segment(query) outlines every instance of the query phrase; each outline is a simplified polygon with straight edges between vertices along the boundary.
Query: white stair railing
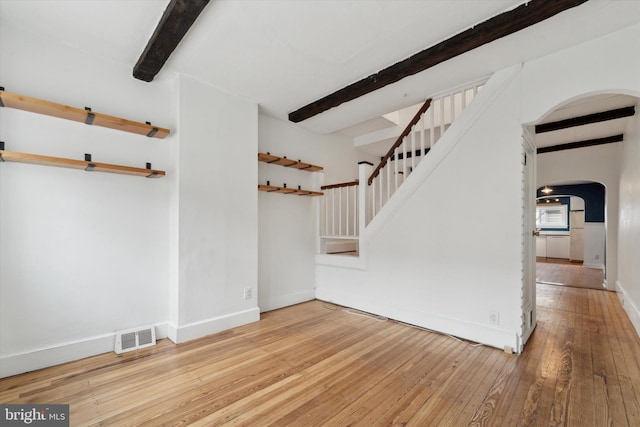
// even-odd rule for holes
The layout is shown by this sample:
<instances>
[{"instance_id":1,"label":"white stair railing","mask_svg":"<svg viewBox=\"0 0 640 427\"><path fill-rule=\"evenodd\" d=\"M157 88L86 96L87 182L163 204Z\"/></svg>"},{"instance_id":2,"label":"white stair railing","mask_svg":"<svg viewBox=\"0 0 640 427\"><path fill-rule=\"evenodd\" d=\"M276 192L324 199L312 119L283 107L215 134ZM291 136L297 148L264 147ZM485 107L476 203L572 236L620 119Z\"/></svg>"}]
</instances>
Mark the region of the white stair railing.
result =
<instances>
[{"instance_id":1,"label":"white stair railing","mask_svg":"<svg viewBox=\"0 0 640 427\"><path fill-rule=\"evenodd\" d=\"M357 240L371 220L382 208L454 121L470 103L484 85L485 79L455 89L428 99L423 105L375 169L368 162L361 162L359 169L359 180L338 184L321 186L324 193L321 204L320 219L320 237L324 242L335 239Z\"/></svg>"},{"instance_id":2,"label":"white stair railing","mask_svg":"<svg viewBox=\"0 0 640 427\"><path fill-rule=\"evenodd\" d=\"M322 201L322 206L321 237L342 238L354 238L358 236L358 180L349 182L323 186L321 188L324 193Z\"/></svg>"},{"instance_id":3,"label":"white stair railing","mask_svg":"<svg viewBox=\"0 0 640 427\"><path fill-rule=\"evenodd\" d=\"M452 123L470 103L484 85L486 79L456 89L429 99L423 105L368 179L368 184L372 187L371 201L372 217L380 211L384 205L393 195L424 157L429 152Z\"/></svg>"}]
</instances>

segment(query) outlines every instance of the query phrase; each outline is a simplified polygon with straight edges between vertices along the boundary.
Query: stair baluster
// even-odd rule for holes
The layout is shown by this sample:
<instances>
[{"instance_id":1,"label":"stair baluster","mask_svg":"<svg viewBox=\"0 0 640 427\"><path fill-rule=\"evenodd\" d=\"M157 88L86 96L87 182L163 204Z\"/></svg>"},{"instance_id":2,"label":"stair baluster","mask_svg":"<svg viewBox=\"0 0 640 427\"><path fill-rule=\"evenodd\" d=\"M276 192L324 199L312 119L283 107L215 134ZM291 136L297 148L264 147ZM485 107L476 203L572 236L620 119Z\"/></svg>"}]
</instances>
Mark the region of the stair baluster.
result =
<instances>
[{"instance_id":1,"label":"stair baluster","mask_svg":"<svg viewBox=\"0 0 640 427\"><path fill-rule=\"evenodd\" d=\"M360 179L352 182L322 186L326 196L322 204L321 239L340 239L357 240L360 234L373 218L386 204L442 136L452 123L472 101L487 80L482 80L432 98L426 101L399 137L368 178L366 186L363 179L373 166L369 164L360 164ZM363 181L363 186L358 185Z\"/></svg>"}]
</instances>

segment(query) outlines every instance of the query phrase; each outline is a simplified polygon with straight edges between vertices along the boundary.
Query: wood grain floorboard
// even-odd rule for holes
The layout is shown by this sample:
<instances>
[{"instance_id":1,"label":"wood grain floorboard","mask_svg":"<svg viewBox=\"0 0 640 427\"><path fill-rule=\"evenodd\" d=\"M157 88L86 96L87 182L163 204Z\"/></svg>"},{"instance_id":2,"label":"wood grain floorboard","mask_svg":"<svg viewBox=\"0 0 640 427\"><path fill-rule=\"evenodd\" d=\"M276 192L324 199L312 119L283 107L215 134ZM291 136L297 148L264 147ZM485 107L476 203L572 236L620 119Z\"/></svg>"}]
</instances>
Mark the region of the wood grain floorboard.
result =
<instances>
[{"instance_id":1,"label":"wood grain floorboard","mask_svg":"<svg viewBox=\"0 0 640 427\"><path fill-rule=\"evenodd\" d=\"M121 355L110 353L0 380L0 403L69 403L72 426L317 426L636 426L640 425L640 340L613 292L538 284L537 303L537 326L522 354L515 355L403 324L347 311L335 305L314 301L263 314L261 321L179 345L161 339L157 346Z\"/></svg>"},{"instance_id":2,"label":"wood grain floorboard","mask_svg":"<svg viewBox=\"0 0 640 427\"><path fill-rule=\"evenodd\" d=\"M603 290L604 275L604 271L600 269L584 267L580 262L580 264L565 262L560 262L549 260L539 260L536 264L536 280L543 283L595 289Z\"/></svg>"}]
</instances>

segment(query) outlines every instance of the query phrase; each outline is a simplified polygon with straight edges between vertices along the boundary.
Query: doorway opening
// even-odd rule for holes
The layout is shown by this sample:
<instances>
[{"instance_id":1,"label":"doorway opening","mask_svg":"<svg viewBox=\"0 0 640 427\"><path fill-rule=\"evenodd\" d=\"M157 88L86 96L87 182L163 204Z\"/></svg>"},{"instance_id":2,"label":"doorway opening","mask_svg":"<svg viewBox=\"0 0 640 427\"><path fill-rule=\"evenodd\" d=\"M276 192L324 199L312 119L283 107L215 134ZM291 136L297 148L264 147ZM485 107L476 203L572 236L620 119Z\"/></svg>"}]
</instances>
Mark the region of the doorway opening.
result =
<instances>
[{"instance_id":1,"label":"doorway opening","mask_svg":"<svg viewBox=\"0 0 640 427\"><path fill-rule=\"evenodd\" d=\"M606 253L605 201L606 197L604 185L594 182L573 182L553 185L546 184L538 189L536 200L536 282L547 284L596 289L605 289Z\"/></svg>"}]
</instances>

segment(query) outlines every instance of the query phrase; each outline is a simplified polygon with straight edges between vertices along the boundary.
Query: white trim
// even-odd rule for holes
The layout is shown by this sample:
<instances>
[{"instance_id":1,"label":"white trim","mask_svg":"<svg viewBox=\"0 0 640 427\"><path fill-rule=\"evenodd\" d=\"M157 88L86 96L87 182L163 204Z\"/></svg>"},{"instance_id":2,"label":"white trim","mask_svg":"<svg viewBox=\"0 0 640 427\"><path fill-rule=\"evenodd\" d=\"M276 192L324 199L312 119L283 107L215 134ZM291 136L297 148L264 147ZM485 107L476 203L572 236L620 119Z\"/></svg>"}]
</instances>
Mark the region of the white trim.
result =
<instances>
[{"instance_id":1,"label":"white trim","mask_svg":"<svg viewBox=\"0 0 640 427\"><path fill-rule=\"evenodd\" d=\"M537 325L537 322L535 318L534 321L530 328L529 328L523 336L518 336L518 346L516 347L516 351L517 353L521 353L524 349L524 347L533 333Z\"/></svg>"},{"instance_id":2,"label":"white trim","mask_svg":"<svg viewBox=\"0 0 640 427\"><path fill-rule=\"evenodd\" d=\"M281 295L273 298L269 298L266 302L260 302L260 312L265 312L313 300L315 299L315 289L308 290L299 292L285 295Z\"/></svg>"},{"instance_id":3,"label":"white trim","mask_svg":"<svg viewBox=\"0 0 640 427\"><path fill-rule=\"evenodd\" d=\"M36 370L78 360L84 358L114 351L115 339L116 333L114 332L39 348L23 352L0 356L0 378L6 377ZM157 339L166 338L168 330L168 323L154 324Z\"/></svg>"},{"instance_id":4,"label":"white trim","mask_svg":"<svg viewBox=\"0 0 640 427\"><path fill-rule=\"evenodd\" d=\"M316 266L321 265L343 268L362 270L367 270L367 265L366 258L363 253L363 248L360 244L360 256L333 254L316 254L315 261Z\"/></svg>"},{"instance_id":5,"label":"white trim","mask_svg":"<svg viewBox=\"0 0 640 427\"><path fill-rule=\"evenodd\" d=\"M587 268L598 269L604 270L605 269L605 265L601 263L599 264L591 264L583 263L583 267Z\"/></svg>"},{"instance_id":6,"label":"white trim","mask_svg":"<svg viewBox=\"0 0 640 427\"><path fill-rule=\"evenodd\" d=\"M640 310L633 302L628 296L627 292L622 285L620 281L616 281L616 288L617 294L621 304L628 316L631 322L635 329L638 336L640 337Z\"/></svg>"},{"instance_id":7,"label":"white trim","mask_svg":"<svg viewBox=\"0 0 640 427\"><path fill-rule=\"evenodd\" d=\"M177 344L189 341L226 330L261 320L258 306L254 308L227 314L216 317L179 326L177 326L172 323L168 323L168 338Z\"/></svg>"},{"instance_id":8,"label":"white trim","mask_svg":"<svg viewBox=\"0 0 640 427\"><path fill-rule=\"evenodd\" d=\"M324 289L317 289L316 298L320 300L352 308L412 325L448 335L480 343L503 350L507 345L515 351L519 351L519 335L514 331L508 331L492 325L485 325L425 312L395 307L391 304L383 304L367 302L348 294L337 291Z\"/></svg>"}]
</instances>

